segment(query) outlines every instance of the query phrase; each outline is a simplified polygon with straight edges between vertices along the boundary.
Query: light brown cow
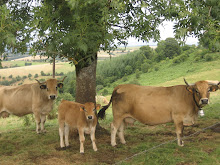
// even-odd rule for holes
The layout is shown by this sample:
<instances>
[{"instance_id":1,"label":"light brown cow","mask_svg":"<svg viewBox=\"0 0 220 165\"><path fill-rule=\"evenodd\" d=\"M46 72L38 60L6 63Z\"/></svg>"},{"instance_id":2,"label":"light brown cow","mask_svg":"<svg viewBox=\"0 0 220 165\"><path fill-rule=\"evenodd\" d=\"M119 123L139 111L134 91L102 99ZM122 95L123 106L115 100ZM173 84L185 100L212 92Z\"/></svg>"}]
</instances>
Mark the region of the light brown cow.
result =
<instances>
[{"instance_id":1,"label":"light brown cow","mask_svg":"<svg viewBox=\"0 0 220 165\"><path fill-rule=\"evenodd\" d=\"M35 117L36 125L36 132L38 133L45 132L44 126L45 120L46 122L46 117L52 109L53 107L53 103L57 96L57 87L62 88L65 76L63 80L58 82L57 79L49 79L46 81L41 83L37 79L38 83L29 84L25 84L20 86L1 86L0 89L0 114L4 115L4 117L10 114L12 114L18 116L22 116L33 113Z\"/></svg>"},{"instance_id":2,"label":"light brown cow","mask_svg":"<svg viewBox=\"0 0 220 165\"><path fill-rule=\"evenodd\" d=\"M164 124L162 123L174 122L176 127L176 132L179 146L184 146L182 139L184 125L193 125L198 115L198 110L209 103L209 92L215 91L219 88L217 84L210 84L206 81L199 81L194 84L190 85L185 81L186 85L180 85L168 87L139 86L130 84L116 86L114 90L111 97L110 103L102 108L99 112L98 116L104 119L105 110L109 107L112 101L113 118L113 122L111 124L111 145L114 146L116 145L116 134L119 130L118 135L121 143L125 144L126 142L124 138L124 127L125 123L133 123L137 120L144 124L151 125Z\"/></svg>"},{"instance_id":3,"label":"light brown cow","mask_svg":"<svg viewBox=\"0 0 220 165\"><path fill-rule=\"evenodd\" d=\"M59 130L60 140L60 144L61 148L68 147L69 145L69 127L78 129L80 144L80 153L84 153L84 142L85 140L84 133L89 134L90 134L91 139L94 151L97 151L97 149L95 141L95 132L97 123L96 110L100 108L101 105L97 104L96 107L94 103L90 102L83 104L81 104L71 101L62 100L61 104L59 105L58 112ZM64 145L63 136L65 136L65 143Z\"/></svg>"}]
</instances>

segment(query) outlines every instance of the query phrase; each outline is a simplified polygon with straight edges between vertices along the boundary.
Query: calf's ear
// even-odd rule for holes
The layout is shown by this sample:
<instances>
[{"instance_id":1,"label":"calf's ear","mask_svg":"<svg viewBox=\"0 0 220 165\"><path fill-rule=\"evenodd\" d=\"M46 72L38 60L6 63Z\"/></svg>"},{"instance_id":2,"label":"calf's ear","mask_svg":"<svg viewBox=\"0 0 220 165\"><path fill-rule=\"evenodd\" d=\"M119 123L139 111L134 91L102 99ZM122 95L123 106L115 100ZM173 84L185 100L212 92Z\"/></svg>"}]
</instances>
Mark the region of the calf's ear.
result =
<instances>
[{"instance_id":1,"label":"calf's ear","mask_svg":"<svg viewBox=\"0 0 220 165\"><path fill-rule=\"evenodd\" d=\"M86 111L85 108L85 106L84 105L80 105L80 111Z\"/></svg>"},{"instance_id":2,"label":"calf's ear","mask_svg":"<svg viewBox=\"0 0 220 165\"><path fill-rule=\"evenodd\" d=\"M41 90L42 89L46 89L48 87L45 85L40 85Z\"/></svg>"},{"instance_id":3,"label":"calf's ear","mask_svg":"<svg viewBox=\"0 0 220 165\"><path fill-rule=\"evenodd\" d=\"M59 83L56 85L60 88L63 88L63 83Z\"/></svg>"},{"instance_id":4,"label":"calf's ear","mask_svg":"<svg viewBox=\"0 0 220 165\"><path fill-rule=\"evenodd\" d=\"M210 88L210 92L214 92L218 90L219 89L218 85L212 85Z\"/></svg>"}]
</instances>

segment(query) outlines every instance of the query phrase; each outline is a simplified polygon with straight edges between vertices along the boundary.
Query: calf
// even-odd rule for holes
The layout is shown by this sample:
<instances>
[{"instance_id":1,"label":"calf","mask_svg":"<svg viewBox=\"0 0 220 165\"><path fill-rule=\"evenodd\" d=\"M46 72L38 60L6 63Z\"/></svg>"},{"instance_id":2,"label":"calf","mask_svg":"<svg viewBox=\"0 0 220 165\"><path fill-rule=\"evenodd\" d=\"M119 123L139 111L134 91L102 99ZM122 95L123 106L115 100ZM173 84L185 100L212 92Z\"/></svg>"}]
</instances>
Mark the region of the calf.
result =
<instances>
[{"instance_id":1,"label":"calf","mask_svg":"<svg viewBox=\"0 0 220 165\"><path fill-rule=\"evenodd\" d=\"M85 140L84 133L89 134L90 134L91 139L94 151L97 151L97 149L95 141L95 132L97 123L96 110L100 108L101 105L97 104L96 106L94 103L90 102L83 104L78 103L71 101L62 100L61 103L58 108L58 116L59 128L60 144L61 148L68 147L69 145L69 137L68 139L69 133L69 127L78 129L80 144L80 153L84 153L84 142ZM65 143L64 145L63 136L65 136Z\"/></svg>"}]
</instances>

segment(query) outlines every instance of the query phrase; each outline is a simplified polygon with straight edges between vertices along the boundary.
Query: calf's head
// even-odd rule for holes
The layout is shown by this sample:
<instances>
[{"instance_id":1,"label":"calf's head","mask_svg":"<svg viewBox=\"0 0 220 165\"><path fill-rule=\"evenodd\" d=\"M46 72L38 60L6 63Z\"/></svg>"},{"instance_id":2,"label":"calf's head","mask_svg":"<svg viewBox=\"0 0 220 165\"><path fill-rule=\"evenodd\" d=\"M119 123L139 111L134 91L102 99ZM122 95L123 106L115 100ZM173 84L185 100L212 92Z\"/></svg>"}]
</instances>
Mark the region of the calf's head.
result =
<instances>
[{"instance_id":1,"label":"calf's head","mask_svg":"<svg viewBox=\"0 0 220 165\"><path fill-rule=\"evenodd\" d=\"M80 111L84 111L86 118L88 121L92 121L95 117L96 119L96 110L99 110L101 106L100 104L96 104L96 106L94 103L90 102L83 104L80 105Z\"/></svg>"},{"instance_id":2,"label":"calf's head","mask_svg":"<svg viewBox=\"0 0 220 165\"><path fill-rule=\"evenodd\" d=\"M36 79L37 83L38 82L40 89L45 90L46 90L46 92L48 99L54 100L54 98L55 100L57 96L57 92L58 88L62 88L63 86L63 82L66 77L64 77L62 81L57 81L59 80L52 78L54 79L49 79L44 82L41 82Z\"/></svg>"},{"instance_id":3,"label":"calf's head","mask_svg":"<svg viewBox=\"0 0 220 165\"><path fill-rule=\"evenodd\" d=\"M210 92L218 91L219 87L220 82L219 82L216 84L206 81L199 81L193 84L188 84L184 78L184 80L185 82L187 87L186 88L187 90L193 94L195 98L198 98L199 102L198 101L199 106L204 106L208 104L209 102L209 98Z\"/></svg>"}]
</instances>

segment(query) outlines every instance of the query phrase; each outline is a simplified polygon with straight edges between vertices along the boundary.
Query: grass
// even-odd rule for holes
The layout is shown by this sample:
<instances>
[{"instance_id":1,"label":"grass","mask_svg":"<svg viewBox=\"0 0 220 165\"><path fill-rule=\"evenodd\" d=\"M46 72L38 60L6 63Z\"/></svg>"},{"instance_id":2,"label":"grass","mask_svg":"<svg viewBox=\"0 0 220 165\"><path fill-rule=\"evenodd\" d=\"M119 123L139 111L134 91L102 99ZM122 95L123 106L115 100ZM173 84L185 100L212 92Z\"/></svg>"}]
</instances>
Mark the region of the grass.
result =
<instances>
[{"instance_id":1,"label":"grass","mask_svg":"<svg viewBox=\"0 0 220 165\"><path fill-rule=\"evenodd\" d=\"M70 142L71 148L67 150L59 150L59 139L57 119L51 120L47 120L46 125L47 133L38 135L35 131L35 124L33 120L30 126L24 126L23 119L12 116L6 119L0 118L0 165L17 164L42 164L46 165L52 164L57 165L64 164L113 164L122 161L120 164L145 164L156 165L160 164L167 165L195 165L199 164L206 165L215 165L220 164L220 147L219 132L215 132L213 129L201 130L220 121L220 91L211 93L210 104L204 107L205 116L198 119L194 127L186 127L183 135L188 136L198 131L202 131L195 135L185 138L185 147L179 147L176 141L165 144L151 150L154 147L166 142L176 139L174 124L170 123L154 126L147 126L137 122L132 126L127 127L125 131L125 138L128 144L124 145L119 143L119 139L117 137L118 147L111 147L110 142L110 123L113 119L111 110L111 106L106 112L106 119L100 121L100 125L107 130L97 130L96 135L98 151L94 153L89 135L86 136L85 147L85 155L79 154L79 143L78 136L73 133ZM159 66L159 70L144 74L137 80L143 85L154 85L167 86L179 84L183 84L183 77L185 77L189 83L204 79L220 80L220 61L202 62L191 62L192 58L185 62L174 66L171 61L165 61ZM120 80L108 88L109 92L113 90L114 85L125 83ZM150 150L126 160L125 159L146 150ZM136 75L129 75L127 81L134 79ZM63 64L63 68L68 67L69 64Z\"/></svg>"}]
</instances>

